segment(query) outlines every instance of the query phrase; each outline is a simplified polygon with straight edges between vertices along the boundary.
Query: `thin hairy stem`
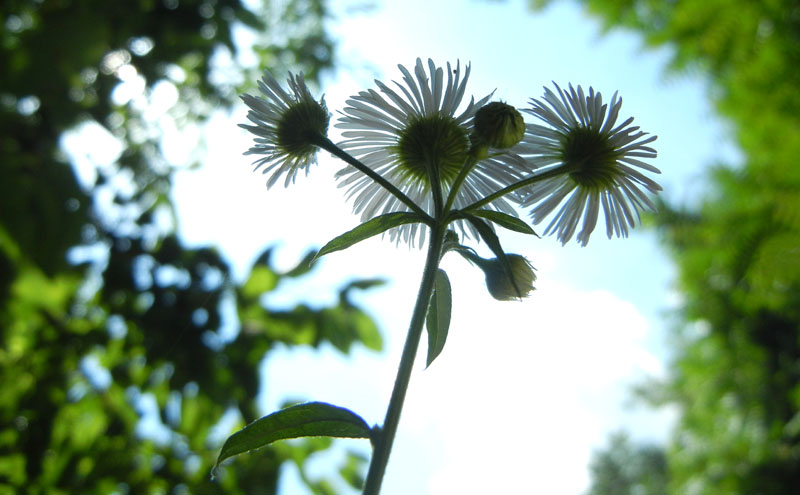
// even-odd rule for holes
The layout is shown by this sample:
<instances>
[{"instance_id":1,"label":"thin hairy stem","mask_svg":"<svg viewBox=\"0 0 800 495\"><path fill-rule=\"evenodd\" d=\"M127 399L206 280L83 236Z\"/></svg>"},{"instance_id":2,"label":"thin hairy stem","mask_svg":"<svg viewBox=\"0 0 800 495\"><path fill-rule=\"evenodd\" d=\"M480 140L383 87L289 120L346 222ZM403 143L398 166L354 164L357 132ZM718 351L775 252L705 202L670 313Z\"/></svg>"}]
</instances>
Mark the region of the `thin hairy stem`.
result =
<instances>
[{"instance_id":1,"label":"thin hairy stem","mask_svg":"<svg viewBox=\"0 0 800 495\"><path fill-rule=\"evenodd\" d=\"M397 429L415 358L421 337L428 307L433 290L435 278L439 264L444 238L444 228L437 223L432 228L426 262L418 294L413 312L396 379L382 429L375 444L371 461L364 488L363 495L378 495L384 475Z\"/></svg>"},{"instance_id":2,"label":"thin hairy stem","mask_svg":"<svg viewBox=\"0 0 800 495\"><path fill-rule=\"evenodd\" d=\"M427 169L434 205L434 214L435 218L441 218L443 210L443 202L444 204L442 189L441 178L438 166L430 160Z\"/></svg>"},{"instance_id":3,"label":"thin hairy stem","mask_svg":"<svg viewBox=\"0 0 800 495\"><path fill-rule=\"evenodd\" d=\"M477 163L478 160L471 154L466 161L452 185L449 192L443 211L448 212L453 204L458 191L469 173Z\"/></svg>"},{"instance_id":4,"label":"thin hairy stem","mask_svg":"<svg viewBox=\"0 0 800 495\"><path fill-rule=\"evenodd\" d=\"M548 179L563 174L567 172L565 165L561 165L536 174L528 178L508 186L476 202L461 209L463 211L468 211L477 209L490 203L514 191L543 180Z\"/></svg>"},{"instance_id":5,"label":"thin hairy stem","mask_svg":"<svg viewBox=\"0 0 800 495\"><path fill-rule=\"evenodd\" d=\"M429 216L424 210L417 205L401 191L383 177L341 149L335 144L327 138L323 136L317 136L312 141L314 144L336 156L366 175L385 189L408 207L411 211L429 218Z\"/></svg>"}]
</instances>

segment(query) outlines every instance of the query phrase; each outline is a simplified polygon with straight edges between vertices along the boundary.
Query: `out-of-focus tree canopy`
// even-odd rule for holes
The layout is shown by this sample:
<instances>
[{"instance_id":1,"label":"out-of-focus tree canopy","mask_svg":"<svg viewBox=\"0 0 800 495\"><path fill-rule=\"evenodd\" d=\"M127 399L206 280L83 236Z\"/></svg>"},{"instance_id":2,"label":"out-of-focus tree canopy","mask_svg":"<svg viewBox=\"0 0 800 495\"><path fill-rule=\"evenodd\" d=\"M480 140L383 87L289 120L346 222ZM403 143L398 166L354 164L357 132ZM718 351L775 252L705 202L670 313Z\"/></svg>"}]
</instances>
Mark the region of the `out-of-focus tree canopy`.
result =
<instances>
[{"instance_id":1,"label":"out-of-focus tree canopy","mask_svg":"<svg viewBox=\"0 0 800 495\"><path fill-rule=\"evenodd\" d=\"M273 2L253 12L237 0L144 0L117 2L90 0L8 0L0 5L0 328L0 494L217 493L274 493L281 463L295 462L314 493L335 493L330 481L306 477L304 459L331 444L327 438L274 446L223 467L215 482L209 476L221 442L236 425L220 421L224 416L238 419L239 424L257 419L258 365L276 344L317 346L327 342L346 353L355 342L377 350L382 343L372 320L350 300L351 290L367 288L376 282L358 281L343 287L339 303L326 307L299 306L278 311L264 307L262 294L278 289L283 279L306 276L308 256L288 273L277 273L266 249L242 284L231 280L228 260L212 248L187 248L174 233L174 214L168 197L173 166L164 157L163 129L168 125L179 129L202 122L213 110L231 105L245 81L255 82L259 67L302 69L311 81L332 65L333 44L322 27L326 4L317 0ZM103 129L119 143L120 155L79 180L61 147L66 132L88 125ZM152 97L158 87L172 87L178 96L173 105L153 112ZM257 41L247 66L238 63L248 55L235 41L237 34L250 32ZM358 485L359 459L343 459L343 478Z\"/></svg>"},{"instance_id":2,"label":"out-of-focus tree canopy","mask_svg":"<svg viewBox=\"0 0 800 495\"><path fill-rule=\"evenodd\" d=\"M800 486L800 166L800 4L795 0L681 0L584 0L584 4L611 28L621 27L639 31L650 46L668 45L674 52L672 70L695 70L710 77L713 102L731 125L744 156L743 164L716 164L708 175L712 191L694 207L664 205L656 220L680 272L679 286L686 299L676 331L675 359L667 383L642 389L653 402L677 404L682 412L667 454L670 494L795 494ZM537 7L550 2L533 1Z\"/></svg>"},{"instance_id":3,"label":"out-of-focus tree canopy","mask_svg":"<svg viewBox=\"0 0 800 495\"><path fill-rule=\"evenodd\" d=\"M661 447L653 445L635 445L625 433L617 433L611 436L608 448L595 454L590 465L591 485L587 495L667 495L667 471L666 460L664 451Z\"/></svg>"}]
</instances>

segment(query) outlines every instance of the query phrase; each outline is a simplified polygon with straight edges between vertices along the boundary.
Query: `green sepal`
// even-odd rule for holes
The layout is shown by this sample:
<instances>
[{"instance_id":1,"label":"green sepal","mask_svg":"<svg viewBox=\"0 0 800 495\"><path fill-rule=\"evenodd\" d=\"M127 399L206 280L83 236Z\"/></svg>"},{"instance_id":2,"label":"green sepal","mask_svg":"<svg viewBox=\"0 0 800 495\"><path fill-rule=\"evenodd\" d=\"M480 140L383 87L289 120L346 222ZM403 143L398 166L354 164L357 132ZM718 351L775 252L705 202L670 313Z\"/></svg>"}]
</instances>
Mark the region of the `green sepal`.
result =
<instances>
[{"instance_id":1,"label":"green sepal","mask_svg":"<svg viewBox=\"0 0 800 495\"><path fill-rule=\"evenodd\" d=\"M509 230L525 234L532 235L539 237L533 229L525 222L514 216L495 210L480 209L478 210L469 211L470 214L486 219Z\"/></svg>"},{"instance_id":2,"label":"green sepal","mask_svg":"<svg viewBox=\"0 0 800 495\"><path fill-rule=\"evenodd\" d=\"M434 282L434 290L429 303L426 321L426 325L428 336L428 349L426 367L430 365L441 352L445 344L450 324L452 300L451 295L451 287L449 279L445 271L438 268Z\"/></svg>"},{"instance_id":3,"label":"green sepal","mask_svg":"<svg viewBox=\"0 0 800 495\"><path fill-rule=\"evenodd\" d=\"M214 469L224 460L233 456L263 447L278 440L295 438L320 436L344 438L371 438L372 430L361 417L347 409L321 402L310 402L283 409L254 421L229 437L225 442L218 457Z\"/></svg>"},{"instance_id":4,"label":"green sepal","mask_svg":"<svg viewBox=\"0 0 800 495\"><path fill-rule=\"evenodd\" d=\"M464 218L474 226L481 238L494 253L513 285L515 290L520 298L523 297L521 292L514 279L513 272L508 258L501 245L498 237L488 224L473 214L462 212Z\"/></svg>"},{"instance_id":5,"label":"green sepal","mask_svg":"<svg viewBox=\"0 0 800 495\"><path fill-rule=\"evenodd\" d=\"M424 222L424 218L416 213L406 212L394 212L375 217L353 229L335 238L322 247L316 255L311 261L312 263L322 256L329 253L345 249L361 241L382 233L392 228L411 223L418 222Z\"/></svg>"}]
</instances>

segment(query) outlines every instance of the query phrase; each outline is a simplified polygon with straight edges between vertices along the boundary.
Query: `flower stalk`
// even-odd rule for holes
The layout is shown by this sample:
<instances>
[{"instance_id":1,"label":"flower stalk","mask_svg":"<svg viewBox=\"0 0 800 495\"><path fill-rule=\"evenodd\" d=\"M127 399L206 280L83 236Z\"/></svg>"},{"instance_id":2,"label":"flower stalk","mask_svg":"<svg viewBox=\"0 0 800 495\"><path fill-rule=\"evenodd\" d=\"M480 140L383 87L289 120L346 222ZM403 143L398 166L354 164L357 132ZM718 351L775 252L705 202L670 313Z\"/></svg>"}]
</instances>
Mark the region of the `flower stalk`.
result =
<instances>
[{"instance_id":1,"label":"flower stalk","mask_svg":"<svg viewBox=\"0 0 800 495\"><path fill-rule=\"evenodd\" d=\"M433 291L435 278L441 257L445 230L439 223L432 226L426 261L419 290L413 311L395 382L384 422L375 444L374 449L365 483L363 495L378 495L388 462L410 380L416 355L423 331L427 309Z\"/></svg>"},{"instance_id":2,"label":"flower stalk","mask_svg":"<svg viewBox=\"0 0 800 495\"><path fill-rule=\"evenodd\" d=\"M455 180L451 186L446 202L443 209L445 211L449 211L463 182L474 167L478 160L476 156L475 158L471 153Z\"/></svg>"},{"instance_id":3,"label":"flower stalk","mask_svg":"<svg viewBox=\"0 0 800 495\"><path fill-rule=\"evenodd\" d=\"M523 180L505 187L463 208L463 211L475 210L489 204L498 199L508 195L513 192L541 181L562 175L565 173L566 166L562 166L554 167L548 170L543 171Z\"/></svg>"},{"instance_id":4,"label":"flower stalk","mask_svg":"<svg viewBox=\"0 0 800 495\"><path fill-rule=\"evenodd\" d=\"M420 215L427 217L427 213L423 210L406 195L383 177L362 163L340 148L328 138L322 135L318 135L311 141L317 146L329 152L347 163L366 175L404 204L412 211Z\"/></svg>"}]
</instances>

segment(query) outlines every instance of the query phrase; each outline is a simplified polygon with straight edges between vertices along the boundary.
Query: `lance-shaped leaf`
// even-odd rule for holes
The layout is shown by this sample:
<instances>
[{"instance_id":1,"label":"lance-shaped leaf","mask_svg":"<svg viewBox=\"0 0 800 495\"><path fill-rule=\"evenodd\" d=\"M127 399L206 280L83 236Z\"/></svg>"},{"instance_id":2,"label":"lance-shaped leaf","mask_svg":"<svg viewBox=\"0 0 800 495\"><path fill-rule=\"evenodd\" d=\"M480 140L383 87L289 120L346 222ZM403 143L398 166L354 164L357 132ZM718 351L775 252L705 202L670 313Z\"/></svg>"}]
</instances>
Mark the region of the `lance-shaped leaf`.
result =
<instances>
[{"instance_id":1,"label":"lance-shaped leaf","mask_svg":"<svg viewBox=\"0 0 800 495\"><path fill-rule=\"evenodd\" d=\"M284 273L283 276L290 277L299 277L304 275L310 271L314 260L316 256L316 250L311 250L306 253L301 261L293 268L287 272Z\"/></svg>"},{"instance_id":2,"label":"lance-shaped leaf","mask_svg":"<svg viewBox=\"0 0 800 495\"><path fill-rule=\"evenodd\" d=\"M470 214L483 218L503 227L510 230L525 234L533 235L538 237L535 231L525 222L516 217L496 210L479 209L475 210L469 211Z\"/></svg>"},{"instance_id":3,"label":"lance-shaped leaf","mask_svg":"<svg viewBox=\"0 0 800 495\"><path fill-rule=\"evenodd\" d=\"M361 417L347 409L321 402L311 402L290 407L260 418L229 437L224 444L215 465L215 469L223 461L229 457L260 448L278 440L304 437L321 436L345 438L371 438L371 429Z\"/></svg>"},{"instance_id":4,"label":"lance-shaped leaf","mask_svg":"<svg viewBox=\"0 0 800 495\"><path fill-rule=\"evenodd\" d=\"M417 222L423 222L424 218L415 213L405 212L394 212L378 216L335 238L326 244L316 255L311 263L323 255L336 251L345 249L361 241L391 229L405 224Z\"/></svg>"},{"instance_id":5,"label":"lance-shaped leaf","mask_svg":"<svg viewBox=\"0 0 800 495\"><path fill-rule=\"evenodd\" d=\"M429 305L426 322L426 326L428 335L428 349L426 366L429 366L440 353L444 347L448 333L451 316L451 285L445 271L438 268L435 278L434 285L434 290Z\"/></svg>"},{"instance_id":6,"label":"lance-shaped leaf","mask_svg":"<svg viewBox=\"0 0 800 495\"><path fill-rule=\"evenodd\" d=\"M502 266L517 293L518 297L524 297L516 283L510 263L501 245L498 237L488 224L479 218L469 213L464 213L464 217L473 225L478 232L480 236L493 252Z\"/></svg>"}]
</instances>

